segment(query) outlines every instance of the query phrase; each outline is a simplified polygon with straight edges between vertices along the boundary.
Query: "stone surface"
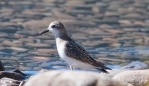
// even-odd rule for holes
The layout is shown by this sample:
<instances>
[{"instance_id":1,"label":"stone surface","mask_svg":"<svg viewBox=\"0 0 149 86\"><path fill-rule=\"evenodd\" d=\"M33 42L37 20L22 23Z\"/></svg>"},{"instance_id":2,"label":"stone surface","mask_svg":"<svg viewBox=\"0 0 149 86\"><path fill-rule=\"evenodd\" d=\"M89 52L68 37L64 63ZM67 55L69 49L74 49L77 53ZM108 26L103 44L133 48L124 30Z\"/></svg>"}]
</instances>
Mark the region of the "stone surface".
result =
<instances>
[{"instance_id":1,"label":"stone surface","mask_svg":"<svg viewBox=\"0 0 149 86\"><path fill-rule=\"evenodd\" d=\"M39 86L43 85L44 86L49 86L49 83L52 86L59 86L61 83L61 86L131 86L133 85L123 82L116 82L115 80L111 80L110 78L100 75L97 73L91 72L75 71L49 71L47 72L41 73L31 77L25 84L24 86L35 86L33 85ZM71 78L70 76L71 74ZM44 80L43 78L44 76Z\"/></svg>"},{"instance_id":2,"label":"stone surface","mask_svg":"<svg viewBox=\"0 0 149 86\"><path fill-rule=\"evenodd\" d=\"M121 67L124 69L147 69L148 67L148 65L142 62L136 61L134 61L128 64L128 65Z\"/></svg>"},{"instance_id":3,"label":"stone surface","mask_svg":"<svg viewBox=\"0 0 149 86\"><path fill-rule=\"evenodd\" d=\"M19 86L20 82L19 80L16 80L8 78L1 78L0 81L0 85L3 86Z\"/></svg>"},{"instance_id":4,"label":"stone surface","mask_svg":"<svg viewBox=\"0 0 149 86\"><path fill-rule=\"evenodd\" d=\"M130 70L122 72L119 73L114 76L113 79L116 80L124 82L130 83L135 86L148 86L149 76L149 69L145 69L147 70Z\"/></svg>"}]
</instances>

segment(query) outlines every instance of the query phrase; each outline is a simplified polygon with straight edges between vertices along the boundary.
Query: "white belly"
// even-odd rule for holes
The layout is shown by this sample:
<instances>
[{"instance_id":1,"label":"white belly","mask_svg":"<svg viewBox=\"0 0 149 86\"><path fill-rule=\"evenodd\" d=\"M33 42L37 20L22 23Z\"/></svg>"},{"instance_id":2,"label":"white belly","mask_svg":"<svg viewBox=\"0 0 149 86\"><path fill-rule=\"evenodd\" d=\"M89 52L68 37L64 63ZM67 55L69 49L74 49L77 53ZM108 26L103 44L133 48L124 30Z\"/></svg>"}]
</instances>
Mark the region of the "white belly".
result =
<instances>
[{"instance_id":1,"label":"white belly","mask_svg":"<svg viewBox=\"0 0 149 86\"><path fill-rule=\"evenodd\" d=\"M83 69L87 68L88 69L89 68L90 69L94 68L92 65L88 64L85 63L72 58L67 56L65 53L65 52L64 48L65 50L64 45L62 42L58 44L58 41L60 40L56 39L56 43L59 56L70 65L73 66L77 68L85 68Z\"/></svg>"}]
</instances>

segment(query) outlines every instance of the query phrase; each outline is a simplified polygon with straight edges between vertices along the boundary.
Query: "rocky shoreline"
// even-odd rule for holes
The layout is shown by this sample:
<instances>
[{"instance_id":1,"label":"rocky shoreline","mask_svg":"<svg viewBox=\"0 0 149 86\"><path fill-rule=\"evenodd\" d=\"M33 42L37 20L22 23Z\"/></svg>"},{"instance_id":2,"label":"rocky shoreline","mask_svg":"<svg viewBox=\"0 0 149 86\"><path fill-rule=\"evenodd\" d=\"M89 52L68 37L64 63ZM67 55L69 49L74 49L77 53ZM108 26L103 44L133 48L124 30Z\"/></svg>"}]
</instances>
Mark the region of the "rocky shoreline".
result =
<instances>
[{"instance_id":1,"label":"rocky shoreline","mask_svg":"<svg viewBox=\"0 0 149 86\"><path fill-rule=\"evenodd\" d=\"M4 68L2 64L0 66L1 66L0 70L0 86L50 86L48 85L53 86L149 86L149 70L147 64L145 67L145 64L140 62L134 62L122 67L124 69L116 69L108 70L109 74L101 73L98 71L93 71L77 70L73 71L69 70L42 70L38 71L38 73L30 75L28 75L18 70L10 71L6 71L2 68Z\"/></svg>"},{"instance_id":2,"label":"rocky shoreline","mask_svg":"<svg viewBox=\"0 0 149 86\"><path fill-rule=\"evenodd\" d=\"M26 1L18 0L0 0L0 59L2 63L0 63L0 85L13 86L23 86L27 79L27 83L25 86L29 86L29 84L37 84L31 80L43 79L43 75L55 73L55 78L59 78L64 78L65 82L61 79L56 83L57 79L53 80L53 82L41 82L47 84L54 84L55 86L58 84L62 84L65 86L71 86L75 78L77 84L80 82L76 80L84 80L76 77L70 77L70 75L79 76L83 75L82 77L86 78L95 77L89 81L82 81L79 83L84 83L83 86L89 85L90 86L98 86L100 83L104 86L149 86L149 77L148 73L149 57L149 7L149 0L79 0L24 0ZM68 35L74 39L86 49L95 59L100 61L108 65L113 69L109 75L102 74L93 72L79 71L74 72L68 71L68 65L58 57L53 34L39 35L39 32L43 31L51 22L56 20L61 21L65 25L68 32ZM29 79L27 74L24 74L23 71L38 71L42 69L49 69L49 71L38 74L33 76ZM50 75L47 80L54 79ZM66 83L70 79L70 83ZM36 78L41 76L42 78ZM57 77L56 75L60 73ZM65 78L61 76L66 76ZM25 80L24 78L28 78Z\"/></svg>"}]
</instances>

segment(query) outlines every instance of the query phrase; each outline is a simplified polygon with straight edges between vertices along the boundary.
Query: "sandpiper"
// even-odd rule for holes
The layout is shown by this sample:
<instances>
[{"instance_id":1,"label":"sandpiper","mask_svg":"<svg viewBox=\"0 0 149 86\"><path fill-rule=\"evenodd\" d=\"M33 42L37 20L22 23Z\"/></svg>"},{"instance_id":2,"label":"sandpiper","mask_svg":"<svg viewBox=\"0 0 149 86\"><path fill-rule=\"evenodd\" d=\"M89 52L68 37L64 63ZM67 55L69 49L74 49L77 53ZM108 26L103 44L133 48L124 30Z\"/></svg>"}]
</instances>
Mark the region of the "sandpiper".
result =
<instances>
[{"instance_id":1,"label":"sandpiper","mask_svg":"<svg viewBox=\"0 0 149 86\"><path fill-rule=\"evenodd\" d=\"M101 71L105 73L109 73L104 69L108 69L112 70L110 68L106 67L103 63L99 62L98 62L92 58L86 50L81 46L73 40L68 36L64 26L61 22L57 21L55 21L51 23L47 29L40 33L41 34L48 32L52 32L55 36L56 40L56 44L59 56L65 61L69 64L71 70L74 70L75 68L90 69L96 69Z\"/></svg>"}]
</instances>

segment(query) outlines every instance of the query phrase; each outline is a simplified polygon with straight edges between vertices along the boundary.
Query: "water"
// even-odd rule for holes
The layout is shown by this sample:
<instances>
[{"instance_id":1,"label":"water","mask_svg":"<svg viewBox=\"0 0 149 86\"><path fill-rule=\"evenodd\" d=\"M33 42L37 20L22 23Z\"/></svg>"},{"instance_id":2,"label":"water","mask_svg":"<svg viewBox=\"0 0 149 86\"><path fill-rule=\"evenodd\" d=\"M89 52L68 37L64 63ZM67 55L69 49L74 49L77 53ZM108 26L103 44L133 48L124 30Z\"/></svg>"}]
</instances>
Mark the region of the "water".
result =
<instances>
[{"instance_id":1,"label":"water","mask_svg":"<svg viewBox=\"0 0 149 86\"><path fill-rule=\"evenodd\" d=\"M76 41L80 44L97 60L99 60L107 65L112 68L119 68L122 66L124 66L133 61L141 61L149 64L149 46L148 19L148 13L147 15L148 10L147 6L149 5L147 1L139 2L131 0L127 1L103 0L97 1L99 0L84 0L76 2L77 1L65 0L60 1L58 0L53 1L45 0L29 0L25 1L17 0L6 1L2 0L0 3L0 58L6 69L7 70L19 69L25 71L37 71L44 68L45 69L67 69L69 68L67 64L59 58L56 48L55 44L54 35L51 33L41 35L37 34L47 28L50 22L57 20L61 21L65 26L67 30L68 35L72 37Z\"/></svg>"}]
</instances>

